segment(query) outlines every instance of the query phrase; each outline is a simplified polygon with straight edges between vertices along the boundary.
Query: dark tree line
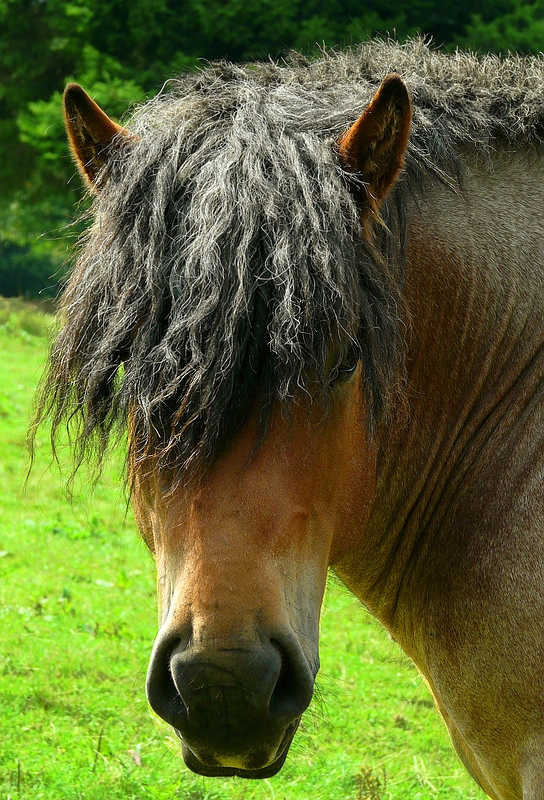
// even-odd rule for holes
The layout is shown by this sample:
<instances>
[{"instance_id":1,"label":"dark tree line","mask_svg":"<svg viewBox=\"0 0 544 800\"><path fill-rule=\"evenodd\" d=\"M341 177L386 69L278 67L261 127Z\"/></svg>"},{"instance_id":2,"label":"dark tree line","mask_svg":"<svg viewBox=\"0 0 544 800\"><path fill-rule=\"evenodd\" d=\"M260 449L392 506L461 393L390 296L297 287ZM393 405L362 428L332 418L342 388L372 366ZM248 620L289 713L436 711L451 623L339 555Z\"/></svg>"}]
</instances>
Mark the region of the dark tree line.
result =
<instances>
[{"instance_id":1,"label":"dark tree line","mask_svg":"<svg viewBox=\"0 0 544 800\"><path fill-rule=\"evenodd\" d=\"M71 0L0 0L0 293L33 293L48 286L52 293L78 226L67 228L82 192L67 152L61 118L61 93L67 80L78 80L113 116L120 116L129 105L157 92L165 80L179 72L197 67L200 59L226 59L240 61L278 56L292 48L311 53L316 45L349 46L367 38L388 33L400 39L419 33L431 35L436 43L450 49L459 46L482 50L534 52L544 51L544 0L526 4L510 0L459 0L454 4L435 0L335 0Z\"/></svg>"}]
</instances>

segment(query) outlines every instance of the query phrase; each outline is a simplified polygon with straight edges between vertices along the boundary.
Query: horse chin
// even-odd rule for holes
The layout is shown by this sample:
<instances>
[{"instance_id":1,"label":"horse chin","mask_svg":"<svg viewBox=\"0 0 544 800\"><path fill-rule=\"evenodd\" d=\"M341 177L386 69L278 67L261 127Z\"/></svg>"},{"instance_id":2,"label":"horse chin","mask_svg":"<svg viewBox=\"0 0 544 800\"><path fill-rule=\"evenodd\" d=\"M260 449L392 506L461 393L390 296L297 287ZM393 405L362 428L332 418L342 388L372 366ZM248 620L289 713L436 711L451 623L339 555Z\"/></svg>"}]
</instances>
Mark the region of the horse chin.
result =
<instances>
[{"instance_id":1,"label":"horse chin","mask_svg":"<svg viewBox=\"0 0 544 800\"><path fill-rule=\"evenodd\" d=\"M235 766L224 766L219 763L220 759L214 757L204 761L197 757L183 739L180 733L176 732L181 741L183 759L187 767L196 774L208 777L239 777L249 779L265 779L275 776L281 769L285 761L300 720L295 720L287 729L276 752L276 757L271 763L267 763L261 767L256 765L247 768ZM256 762L258 758L254 757L244 760Z\"/></svg>"}]
</instances>

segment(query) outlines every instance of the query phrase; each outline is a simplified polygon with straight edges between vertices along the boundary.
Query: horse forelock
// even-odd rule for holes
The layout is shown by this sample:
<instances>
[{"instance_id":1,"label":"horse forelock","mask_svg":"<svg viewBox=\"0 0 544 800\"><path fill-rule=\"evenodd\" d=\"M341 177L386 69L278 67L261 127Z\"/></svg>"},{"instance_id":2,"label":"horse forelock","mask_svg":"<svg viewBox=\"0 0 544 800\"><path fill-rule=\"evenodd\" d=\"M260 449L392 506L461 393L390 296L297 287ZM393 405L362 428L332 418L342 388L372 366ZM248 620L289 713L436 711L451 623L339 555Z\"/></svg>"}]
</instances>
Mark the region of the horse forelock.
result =
<instances>
[{"instance_id":1,"label":"horse forelock","mask_svg":"<svg viewBox=\"0 0 544 800\"><path fill-rule=\"evenodd\" d=\"M370 419L379 418L402 359L399 313L399 251L403 233L397 193L386 203L381 249L363 238L358 210L336 155L335 140L367 105L383 75L393 70L401 74L415 98L414 133L407 159L407 182L415 184L422 175L463 169L453 144L462 142L489 146L498 130L505 135L514 127L528 135L542 123L535 100L529 112L520 99L541 61L517 61L517 83L499 108L508 70L497 60L439 56L417 41L406 47L376 42L352 53L325 56L313 64L212 65L201 73L186 76L137 111L128 126L136 135L130 146L114 152L105 183L93 204L93 219L63 299L63 326L54 348L42 393L40 414L52 413L54 432L65 418L76 424L76 444L82 456L96 443L101 453L113 428L125 422L130 412L134 459L156 456L160 464L188 469L210 461L243 419L257 393L266 409L275 398L285 404L310 385L326 396L332 356L339 361L352 348L362 360Z\"/></svg>"},{"instance_id":2,"label":"horse forelock","mask_svg":"<svg viewBox=\"0 0 544 800\"><path fill-rule=\"evenodd\" d=\"M312 106L308 102L306 123L284 84L216 81L214 91L186 92L186 86L143 107L133 124L138 139L109 166L109 176L94 204L94 218L63 299L63 326L52 355L48 384L56 424L75 410L76 436L82 449L106 440L113 426L130 416L134 459L156 457L165 467L175 464L187 470L209 462L240 423L258 394L265 416L275 398L285 405L312 383L312 391L325 396L331 368L352 349L363 359L371 413L380 414L397 350L397 307L385 260L362 237L358 210L341 172L331 131L311 125Z\"/></svg>"}]
</instances>

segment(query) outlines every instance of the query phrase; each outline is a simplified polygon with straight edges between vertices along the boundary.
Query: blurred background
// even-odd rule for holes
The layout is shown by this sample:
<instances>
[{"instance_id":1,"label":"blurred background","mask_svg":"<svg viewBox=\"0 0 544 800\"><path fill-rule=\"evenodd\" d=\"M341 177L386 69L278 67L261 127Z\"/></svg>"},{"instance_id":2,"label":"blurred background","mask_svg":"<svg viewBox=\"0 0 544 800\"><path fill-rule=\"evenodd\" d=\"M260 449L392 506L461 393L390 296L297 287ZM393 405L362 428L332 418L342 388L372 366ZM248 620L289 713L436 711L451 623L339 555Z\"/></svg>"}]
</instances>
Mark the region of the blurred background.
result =
<instances>
[{"instance_id":1,"label":"blurred background","mask_svg":"<svg viewBox=\"0 0 544 800\"><path fill-rule=\"evenodd\" d=\"M544 49L544 0L528 3L521 0L459 0L452 2L437 0L214 0L0 0L0 295L33 298L54 298L66 269L67 255L79 231L71 222L83 192L66 148L61 112L61 94L66 81L78 81L114 118L122 115L130 106L156 94L165 80L182 71L197 69L202 60L224 59L242 61L278 57L293 48L310 55L319 46L352 46L369 37L391 35L401 40L419 33L431 36L436 44L448 50L463 47L499 53L511 50L534 54Z\"/></svg>"}]
</instances>

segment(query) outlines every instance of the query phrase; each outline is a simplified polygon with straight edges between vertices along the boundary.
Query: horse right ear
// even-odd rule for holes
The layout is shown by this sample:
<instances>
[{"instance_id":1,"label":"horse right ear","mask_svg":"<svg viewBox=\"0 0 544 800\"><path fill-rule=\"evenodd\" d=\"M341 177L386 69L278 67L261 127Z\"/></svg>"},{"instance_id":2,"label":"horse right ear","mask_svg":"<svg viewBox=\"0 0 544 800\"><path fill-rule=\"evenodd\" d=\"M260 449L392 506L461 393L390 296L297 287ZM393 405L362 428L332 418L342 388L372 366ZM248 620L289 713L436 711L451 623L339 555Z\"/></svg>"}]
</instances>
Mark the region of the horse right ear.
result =
<instances>
[{"instance_id":1,"label":"horse right ear","mask_svg":"<svg viewBox=\"0 0 544 800\"><path fill-rule=\"evenodd\" d=\"M364 216L371 212L378 215L380 206L394 184L403 164L410 133L411 119L411 102L406 88L399 75L391 74L385 78L369 105L337 143L340 159L345 169L360 176L361 186L357 193L362 203Z\"/></svg>"},{"instance_id":2,"label":"horse right ear","mask_svg":"<svg viewBox=\"0 0 544 800\"><path fill-rule=\"evenodd\" d=\"M78 84L72 83L67 85L64 94L64 119L70 147L77 165L85 180L93 189L97 189L97 181L100 174L107 165L112 146L127 140L131 136L127 130L109 118L105 113Z\"/></svg>"}]
</instances>

